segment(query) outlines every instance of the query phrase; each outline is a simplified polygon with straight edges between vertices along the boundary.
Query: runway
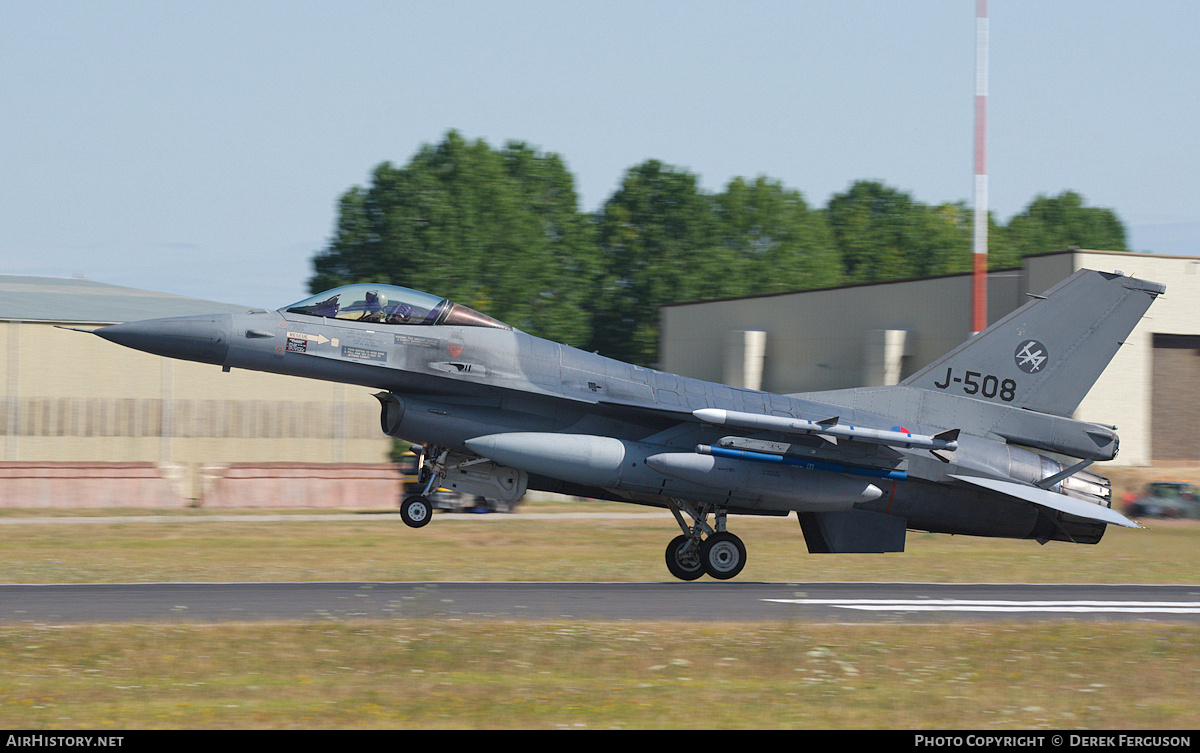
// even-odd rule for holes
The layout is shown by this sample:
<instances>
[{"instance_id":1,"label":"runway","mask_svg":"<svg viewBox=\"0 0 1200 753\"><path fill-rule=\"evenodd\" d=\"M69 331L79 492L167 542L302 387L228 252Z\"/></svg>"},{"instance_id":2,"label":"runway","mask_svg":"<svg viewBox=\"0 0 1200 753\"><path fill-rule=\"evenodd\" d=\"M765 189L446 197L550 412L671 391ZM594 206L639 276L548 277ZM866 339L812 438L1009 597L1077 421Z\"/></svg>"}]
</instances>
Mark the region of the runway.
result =
<instances>
[{"instance_id":1,"label":"runway","mask_svg":"<svg viewBox=\"0 0 1200 753\"><path fill-rule=\"evenodd\" d=\"M165 621L214 622L332 619L399 618L544 620L761 622L781 620L829 623L990 621L1009 620L1160 620L1200 622L1200 585L834 583L704 582L685 583L493 582L309 582L287 583L187 583L0 585L0 624L61 624Z\"/></svg>"}]
</instances>

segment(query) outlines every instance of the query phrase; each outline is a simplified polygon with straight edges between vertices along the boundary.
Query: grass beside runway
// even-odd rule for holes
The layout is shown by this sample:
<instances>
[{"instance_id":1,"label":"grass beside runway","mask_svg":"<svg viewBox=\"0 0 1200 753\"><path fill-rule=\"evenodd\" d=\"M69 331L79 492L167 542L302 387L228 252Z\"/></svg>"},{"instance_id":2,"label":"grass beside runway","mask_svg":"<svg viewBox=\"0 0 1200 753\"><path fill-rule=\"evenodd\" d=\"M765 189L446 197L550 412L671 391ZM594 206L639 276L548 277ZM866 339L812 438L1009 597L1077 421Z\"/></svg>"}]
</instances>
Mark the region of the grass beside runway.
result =
<instances>
[{"instance_id":1,"label":"grass beside runway","mask_svg":"<svg viewBox=\"0 0 1200 753\"><path fill-rule=\"evenodd\" d=\"M171 624L66 627L0 626L0 729L128 730L154 728L454 728L458 729L645 728L978 730L1191 730L1200 725L1195 699L1200 686L1200 629L1193 625L1150 623L937 624L917 627L852 625L527 622L432 620L205 625Z\"/></svg>"},{"instance_id":2,"label":"grass beside runway","mask_svg":"<svg viewBox=\"0 0 1200 753\"><path fill-rule=\"evenodd\" d=\"M269 624L0 625L0 728L45 729L434 727L439 728L616 728L1193 729L1200 725L1195 699L1200 691L1200 627L1173 622L1032 622L859 625L614 623L397 619ZM677 532L670 517L529 520L517 515L437 519L421 530L408 529L393 515L363 515L361 520L202 522L26 523L0 526L0 581L12 583L91 582L345 580L669 580L662 559L666 541ZM1190 583L1200 571L1200 524L1147 522L1150 531L1112 529L1096 547L912 534L904 554L825 556L807 554L795 519L733 519L750 552L742 579L770 581L874 580L878 581Z\"/></svg>"},{"instance_id":3,"label":"grass beside runway","mask_svg":"<svg viewBox=\"0 0 1200 753\"><path fill-rule=\"evenodd\" d=\"M207 581L451 580L598 581L670 581L663 559L666 543L679 532L671 517L651 513L638 517L537 519L524 517L540 508L528 505L523 514L475 516L436 516L430 525L416 530L405 527L397 514L364 514L355 519L312 519L312 511L275 520L214 521L192 514L155 516L162 522L151 523L93 517L106 522L44 522L0 526L0 583ZM795 518L734 517L729 525L746 543L749 563L738 579L766 581L847 581L1193 583L1200 572L1200 522L1146 522L1148 531L1111 527L1097 546L909 533L905 553L878 555L809 555ZM588 504L583 509L628 513L629 506ZM121 511L122 515L146 515L133 511Z\"/></svg>"}]
</instances>

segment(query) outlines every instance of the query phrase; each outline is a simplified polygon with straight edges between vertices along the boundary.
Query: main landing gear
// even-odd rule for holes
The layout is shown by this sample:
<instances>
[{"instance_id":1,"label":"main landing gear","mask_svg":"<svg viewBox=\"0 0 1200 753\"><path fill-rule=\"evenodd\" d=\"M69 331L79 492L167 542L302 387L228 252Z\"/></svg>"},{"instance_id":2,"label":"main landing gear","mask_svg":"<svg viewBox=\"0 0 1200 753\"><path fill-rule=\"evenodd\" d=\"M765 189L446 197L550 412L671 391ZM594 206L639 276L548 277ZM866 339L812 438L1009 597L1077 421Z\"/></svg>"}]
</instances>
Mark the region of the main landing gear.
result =
<instances>
[{"instance_id":1,"label":"main landing gear","mask_svg":"<svg viewBox=\"0 0 1200 753\"><path fill-rule=\"evenodd\" d=\"M726 531L726 510L710 505L701 505L699 509L686 500L670 499L670 508L683 533L671 541L666 550L666 565L671 574L682 580L688 581L697 579L706 573L716 579L725 580L733 578L740 573L746 563L746 549L741 540L735 535ZM710 527L706 520L711 512L716 514L716 528ZM687 525L682 513L687 513L694 521L693 525Z\"/></svg>"}]
</instances>

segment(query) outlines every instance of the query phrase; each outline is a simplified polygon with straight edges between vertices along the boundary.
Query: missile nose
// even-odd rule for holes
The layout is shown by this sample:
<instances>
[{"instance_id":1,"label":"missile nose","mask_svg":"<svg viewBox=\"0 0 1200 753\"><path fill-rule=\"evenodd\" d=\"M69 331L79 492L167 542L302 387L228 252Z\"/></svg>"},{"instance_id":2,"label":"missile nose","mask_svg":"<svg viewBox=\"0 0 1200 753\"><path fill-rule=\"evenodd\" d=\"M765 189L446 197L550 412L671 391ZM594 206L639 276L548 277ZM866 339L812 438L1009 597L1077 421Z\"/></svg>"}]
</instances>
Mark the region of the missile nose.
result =
<instances>
[{"instance_id":1,"label":"missile nose","mask_svg":"<svg viewBox=\"0 0 1200 753\"><path fill-rule=\"evenodd\" d=\"M95 334L114 343L162 356L219 365L223 364L228 353L232 316L228 314L165 318L131 322L104 327L94 330Z\"/></svg>"}]
</instances>

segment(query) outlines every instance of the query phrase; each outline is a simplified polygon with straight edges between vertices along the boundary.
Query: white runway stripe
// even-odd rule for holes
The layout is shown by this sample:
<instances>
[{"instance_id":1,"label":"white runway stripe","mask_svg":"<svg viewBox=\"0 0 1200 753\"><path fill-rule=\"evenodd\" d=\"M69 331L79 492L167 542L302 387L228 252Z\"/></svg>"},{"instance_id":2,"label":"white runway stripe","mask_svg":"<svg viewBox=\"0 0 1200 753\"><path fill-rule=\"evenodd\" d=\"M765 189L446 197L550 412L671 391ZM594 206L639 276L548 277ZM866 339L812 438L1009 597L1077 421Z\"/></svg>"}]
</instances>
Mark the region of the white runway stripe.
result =
<instances>
[{"instance_id":1,"label":"white runway stripe","mask_svg":"<svg viewBox=\"0 0 1200 753\"><path fill-rule=\"evenodd\" d=\"M1011 612L1099 612L1200 614L1200 602L1095 601L1091 600L1027 601L1001 600L920 599L764 599L764 601L802 605L825 606L866 611L930 611Z\"/></svg>"}]
</instances>

